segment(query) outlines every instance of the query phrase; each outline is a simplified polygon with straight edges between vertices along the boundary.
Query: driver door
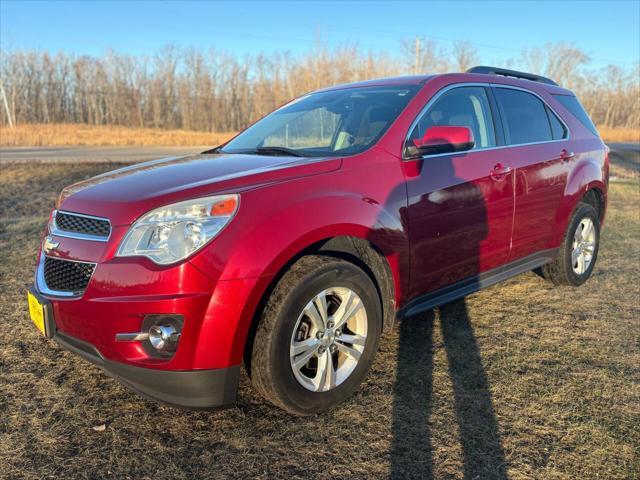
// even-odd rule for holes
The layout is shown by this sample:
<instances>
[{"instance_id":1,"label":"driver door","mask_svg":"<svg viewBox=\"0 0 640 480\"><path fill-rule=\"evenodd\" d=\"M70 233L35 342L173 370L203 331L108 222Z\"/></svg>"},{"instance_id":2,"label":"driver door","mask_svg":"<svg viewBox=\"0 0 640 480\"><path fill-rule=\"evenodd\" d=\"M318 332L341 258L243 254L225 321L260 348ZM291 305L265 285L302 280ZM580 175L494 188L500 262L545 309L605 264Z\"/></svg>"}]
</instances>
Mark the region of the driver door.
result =
<instances>
[{"instance_id":1,"label":"driver door","mask_svg":"<svg viewBox=\"0 0 640 480\"><path fill-rule=\"evenodd\" d=\"M412 177L407 179L409 233L412 259L410 296L414 298L465 279L478 278L480 273L502 266L509 255L514 208L514 175L502 158L504 149L495 149L498 142L488 88L481 86L461 86L446 91L435 99L409 134L408 142L421 138L429 127L437 125L466 126L473 132L475 144L471 150L454 153L428 155L409 162L418 162Z\"/></svg>"}]
</instances>

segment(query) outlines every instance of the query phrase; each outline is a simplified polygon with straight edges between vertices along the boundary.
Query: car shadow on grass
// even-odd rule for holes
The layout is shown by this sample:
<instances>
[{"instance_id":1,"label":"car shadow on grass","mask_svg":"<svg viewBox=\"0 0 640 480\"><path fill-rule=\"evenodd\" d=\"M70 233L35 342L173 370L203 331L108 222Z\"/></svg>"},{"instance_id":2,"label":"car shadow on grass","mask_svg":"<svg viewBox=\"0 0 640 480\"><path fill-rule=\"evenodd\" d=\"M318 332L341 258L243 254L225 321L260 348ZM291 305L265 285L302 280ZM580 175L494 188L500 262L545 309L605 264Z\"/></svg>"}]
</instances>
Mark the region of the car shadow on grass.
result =
<instances>
[{"instance_id":1,"label":"car shadow on grass","mask_svg":"<svg viewBox=\"0 0 640 480\"><path fill-rule=\"evenodd\" d=\"M464 479L506 479L506 463L487 379L465 301L462 299L439 308L440 327L447 358L449 375L453 386L453 400L463 459ZM432 310L401 321L393 412L393 441L391 451L391 478L413 478L428 479L433 478L433 449L430 418L432 409L433 381L433 335L436 311Z\"/></svg>"}]
</instances>

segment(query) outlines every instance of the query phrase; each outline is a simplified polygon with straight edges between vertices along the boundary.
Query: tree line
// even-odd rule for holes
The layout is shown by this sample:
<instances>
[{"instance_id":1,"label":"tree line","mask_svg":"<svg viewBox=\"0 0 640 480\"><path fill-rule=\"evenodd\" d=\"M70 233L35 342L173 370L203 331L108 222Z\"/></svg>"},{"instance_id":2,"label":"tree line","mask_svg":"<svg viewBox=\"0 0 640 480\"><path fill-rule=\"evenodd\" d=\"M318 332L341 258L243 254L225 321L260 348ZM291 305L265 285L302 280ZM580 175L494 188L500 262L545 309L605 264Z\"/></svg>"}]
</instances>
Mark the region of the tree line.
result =
<instances>
[{"instance_id":1,"label":"tree line","mask_svg":"<svg viewBox=\"0 0 640 480\"><path fill-rule=\"evenodd\" d=\"M238 58L219 50L168 46L151 55L134 56L110 51L100 57L42 51L2 51L0 58L0 77L6 100L0 103L0 124L15 123L79 123L226 132L239 130L285 102L308 91L334 84L394 75L462 71L478 63L478 53L470 43L460 41L447 48L422 37L403 42L397 51L363 51L356 46L348 45L332 48L318 44L302 55L280 52ZM545 75L576 92L596 124L611 127L640 127L640 66L626 67L612 65L598 69L590 68L590 56L574 46L559 43L523 51L519 57L505 60L501 66L521 69Z\"/></svg>"}]
</instances>

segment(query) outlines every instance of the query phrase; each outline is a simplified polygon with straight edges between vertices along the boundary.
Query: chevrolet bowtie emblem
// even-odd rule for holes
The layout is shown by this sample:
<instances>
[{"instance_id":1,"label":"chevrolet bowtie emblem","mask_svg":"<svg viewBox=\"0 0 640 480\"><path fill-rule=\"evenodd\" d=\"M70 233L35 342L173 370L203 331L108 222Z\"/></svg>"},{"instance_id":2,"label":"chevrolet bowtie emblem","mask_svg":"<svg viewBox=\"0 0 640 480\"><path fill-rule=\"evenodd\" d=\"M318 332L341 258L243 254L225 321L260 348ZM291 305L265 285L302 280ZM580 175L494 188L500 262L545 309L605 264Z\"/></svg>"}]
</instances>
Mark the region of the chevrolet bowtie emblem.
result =
<instances>
[{"instance_id":1,"label":"chevrolet bowtie emblem","mask_svg":"<svg viewBox=\"0 0 640 480\"><path fill-rule=\"evenodd\" d=\"M44 241L43 244L43 248L44 252L48 254L59 246L59 242L55 241L51 236L47 236Z\"/></svg>"}]
</instances>

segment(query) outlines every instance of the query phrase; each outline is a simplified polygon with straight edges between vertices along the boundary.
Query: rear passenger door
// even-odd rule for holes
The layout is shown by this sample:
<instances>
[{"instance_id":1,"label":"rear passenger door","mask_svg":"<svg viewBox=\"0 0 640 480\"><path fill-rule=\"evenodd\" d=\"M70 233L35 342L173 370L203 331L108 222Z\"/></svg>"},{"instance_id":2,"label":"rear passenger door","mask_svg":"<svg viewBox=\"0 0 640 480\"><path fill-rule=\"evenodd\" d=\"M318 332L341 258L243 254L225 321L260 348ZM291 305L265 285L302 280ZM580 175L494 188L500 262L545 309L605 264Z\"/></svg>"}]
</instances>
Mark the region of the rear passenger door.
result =
<instances>
[{"instance_id":1,"label":"rear passenger door","mask_svg":"<svg viewBox=\"0 0 640 480\"><path fill-rule=\"evenodd\" d=\"M567 151L568 129L546 103L537 95L531 92L513 87L493 85L493 90L501 117L506 146L503 158L515 171L515 204L511 251L509 261L515 260L548 248L553 230L556 213L564 191L571 163L573 159L571 153Z\"/></svg>"}]
</instances>

